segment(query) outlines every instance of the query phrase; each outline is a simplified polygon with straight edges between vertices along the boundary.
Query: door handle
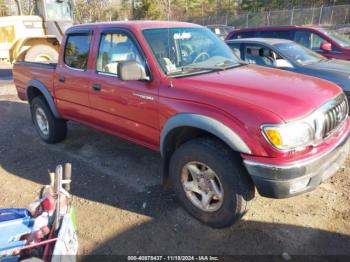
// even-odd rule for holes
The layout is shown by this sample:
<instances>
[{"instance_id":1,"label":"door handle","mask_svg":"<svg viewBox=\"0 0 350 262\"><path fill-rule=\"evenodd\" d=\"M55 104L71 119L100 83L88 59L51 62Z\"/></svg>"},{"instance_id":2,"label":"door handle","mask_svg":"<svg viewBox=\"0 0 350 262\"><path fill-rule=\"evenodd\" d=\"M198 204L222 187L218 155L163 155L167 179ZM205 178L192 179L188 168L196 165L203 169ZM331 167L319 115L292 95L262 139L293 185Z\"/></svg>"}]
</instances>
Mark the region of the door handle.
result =
<instances>
[{"instance_id":1,"label":"door handle","mask_svg":"<svg viewBox=\"0 0 350 262\"><path fill-rule=\"evenodd\" d=\"M92 89L96 91L101 91L101 85L99 84L94 83L93 85L92 83Z\"/></svg>"},{"instance_id":2,"label":"door handle","mask_svg":"<svg viewBox=\"0 0 350 262\"><path fill-rule=\"evenodd\" d=\"M62 76L58 78L58 81L63 82L61 83L65 82L65 77Z\"/></svg>"}]
</instances>

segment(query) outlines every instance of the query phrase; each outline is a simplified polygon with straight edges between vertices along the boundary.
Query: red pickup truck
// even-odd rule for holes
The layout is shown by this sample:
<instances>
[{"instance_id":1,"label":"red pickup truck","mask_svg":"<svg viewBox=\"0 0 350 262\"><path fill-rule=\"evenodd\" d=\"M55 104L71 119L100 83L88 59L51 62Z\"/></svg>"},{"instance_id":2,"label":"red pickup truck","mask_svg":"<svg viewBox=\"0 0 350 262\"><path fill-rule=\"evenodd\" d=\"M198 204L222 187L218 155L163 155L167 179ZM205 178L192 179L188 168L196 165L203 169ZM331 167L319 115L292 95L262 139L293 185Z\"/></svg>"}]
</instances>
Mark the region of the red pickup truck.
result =
<instances>
[{"instance_id":1,"label":"red pickup truck","mask_svg":"<svg viewBox=\"0 0 350 262\"><path fill-rule=\"evenodd\" d=\"M331 82L290 72L244 64L236 58L227 46L206 28L190 23L140 21L81 25L70 28L63 39L58 63L45 64L41 63L17 62L14 66L14 78L19 97L29 102L33 122L40 137L49 144L63 141L67 133L66 121L76 121L139 144L160 152L164 160L164 184L173 188L179 200L189 213L201 221L213 227L224 227L232 224L246 213L249 203L255 196L255 187L262 196L277 198L290 197L313 189L336 172L346 159L349 149L348 139L350 127L348 101L340 88Z\"/></svg>"}]
</instances>

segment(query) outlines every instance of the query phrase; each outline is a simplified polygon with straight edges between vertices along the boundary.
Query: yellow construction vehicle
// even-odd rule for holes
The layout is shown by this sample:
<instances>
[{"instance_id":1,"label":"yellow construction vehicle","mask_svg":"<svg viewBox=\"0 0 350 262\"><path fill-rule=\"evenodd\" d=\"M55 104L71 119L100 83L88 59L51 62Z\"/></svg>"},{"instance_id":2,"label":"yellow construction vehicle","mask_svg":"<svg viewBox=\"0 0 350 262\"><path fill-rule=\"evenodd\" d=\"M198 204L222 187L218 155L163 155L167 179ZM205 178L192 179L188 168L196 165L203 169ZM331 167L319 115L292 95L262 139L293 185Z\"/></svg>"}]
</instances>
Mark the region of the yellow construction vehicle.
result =
<instances>
[{"instance_id":1,"label":"yellow construction vehicle","mask_svg":"<svg viewBox=\"0 0 350 262\"><path fill-rule=\"evenodd\" d=\"M33 62L52 61L56 61L58 57L58 50L65 30L73 24L73 3L69 0L38 0L34 1L33 15L22 15L22 8L19 0L16 0L17 15L13 16L0 17L0 60L7 61L12 63L16 61L29 61Z\"/></svg>"}]
</instances>

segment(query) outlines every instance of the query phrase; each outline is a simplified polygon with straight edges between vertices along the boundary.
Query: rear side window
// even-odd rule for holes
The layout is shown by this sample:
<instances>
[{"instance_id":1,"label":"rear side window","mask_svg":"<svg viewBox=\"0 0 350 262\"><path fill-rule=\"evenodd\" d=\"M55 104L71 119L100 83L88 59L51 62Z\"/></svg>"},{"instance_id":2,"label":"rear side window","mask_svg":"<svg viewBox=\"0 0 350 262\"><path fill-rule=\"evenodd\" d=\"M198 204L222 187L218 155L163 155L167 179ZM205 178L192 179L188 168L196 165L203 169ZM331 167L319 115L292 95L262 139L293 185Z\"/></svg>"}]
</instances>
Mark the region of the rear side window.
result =
<instances>
[{"instance_id":1,"label":"rear side window","mask_svg":"<svg viewBox=\"0 0 350 262\"><path fill-rule=\"evenodd\" d=\"M256 36L256 32L250 31L252 32L241 32L234 35L233 35L232 39L248 38L254 37Z\"/></svg>"},{"instance_id":2,"label":"rear side window","mask_svg":"<svg viewBox=\"0 0 350 262\"><path fill-rule=\"evenodd\" d=\"M66 43L64 55L64 63L70 67L73 68L81 70L86 70L87 68L87 64L88 58L91 39L91 34L87 33L83 33L85 34L73 34L69 35L67 40Z\"/></svg>"},{"instance_id":3,"label":"rear side window","mask_svg":"<svg viewBox=\"0 0 350 262\"><path fill-rule=\"evenodd\" d=\"M259 37L269 38L277 38L286 39L290 39L290 31L286 30L282 30L284 31L260 31Z\"/></svg>"},{"instance_id":4,"label":"rear side window","mask_svg":"<svg viewBox=\"0 0 350 262\"><path fill-rule=\"evenodd\" d=\"M278 38L278 32L274 31L260 31L259 37L260 35L260 37L269 38Z\"/></svg>"},{"instance_id":5,"label":"rear side window","mask_svg":"<svg viewBox=\"0 0 350 262\"><path fill-rule=\"evenodd\" d=\"M290 35L292 35L292 31L287 30L283 30L281 31L277 31L277 38L286 39L287 39L291 40L292 36Z\"/></svg>"}]
</instances>

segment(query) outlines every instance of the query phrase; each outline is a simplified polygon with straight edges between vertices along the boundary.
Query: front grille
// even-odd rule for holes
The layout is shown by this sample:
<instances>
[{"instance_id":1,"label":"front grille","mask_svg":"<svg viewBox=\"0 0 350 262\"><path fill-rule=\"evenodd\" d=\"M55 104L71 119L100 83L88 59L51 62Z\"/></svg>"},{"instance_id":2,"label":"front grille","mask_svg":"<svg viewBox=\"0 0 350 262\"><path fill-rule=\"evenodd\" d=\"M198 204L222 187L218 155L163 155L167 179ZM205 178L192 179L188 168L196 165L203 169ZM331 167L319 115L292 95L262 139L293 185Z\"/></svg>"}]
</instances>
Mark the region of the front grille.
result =
<instances>
[{"instance_id":1,"label":"front grille","mask_svg":"<svg viewBox=\"0 0 350 262\"><path fill-rule=\"evenodd\" d=\"M323 138L326 138L336 131L348 116L348 104L347 100L345 96L341 96L340 102L339 102L324 113L324 121Z\"/></svg>"}]
</instances>

